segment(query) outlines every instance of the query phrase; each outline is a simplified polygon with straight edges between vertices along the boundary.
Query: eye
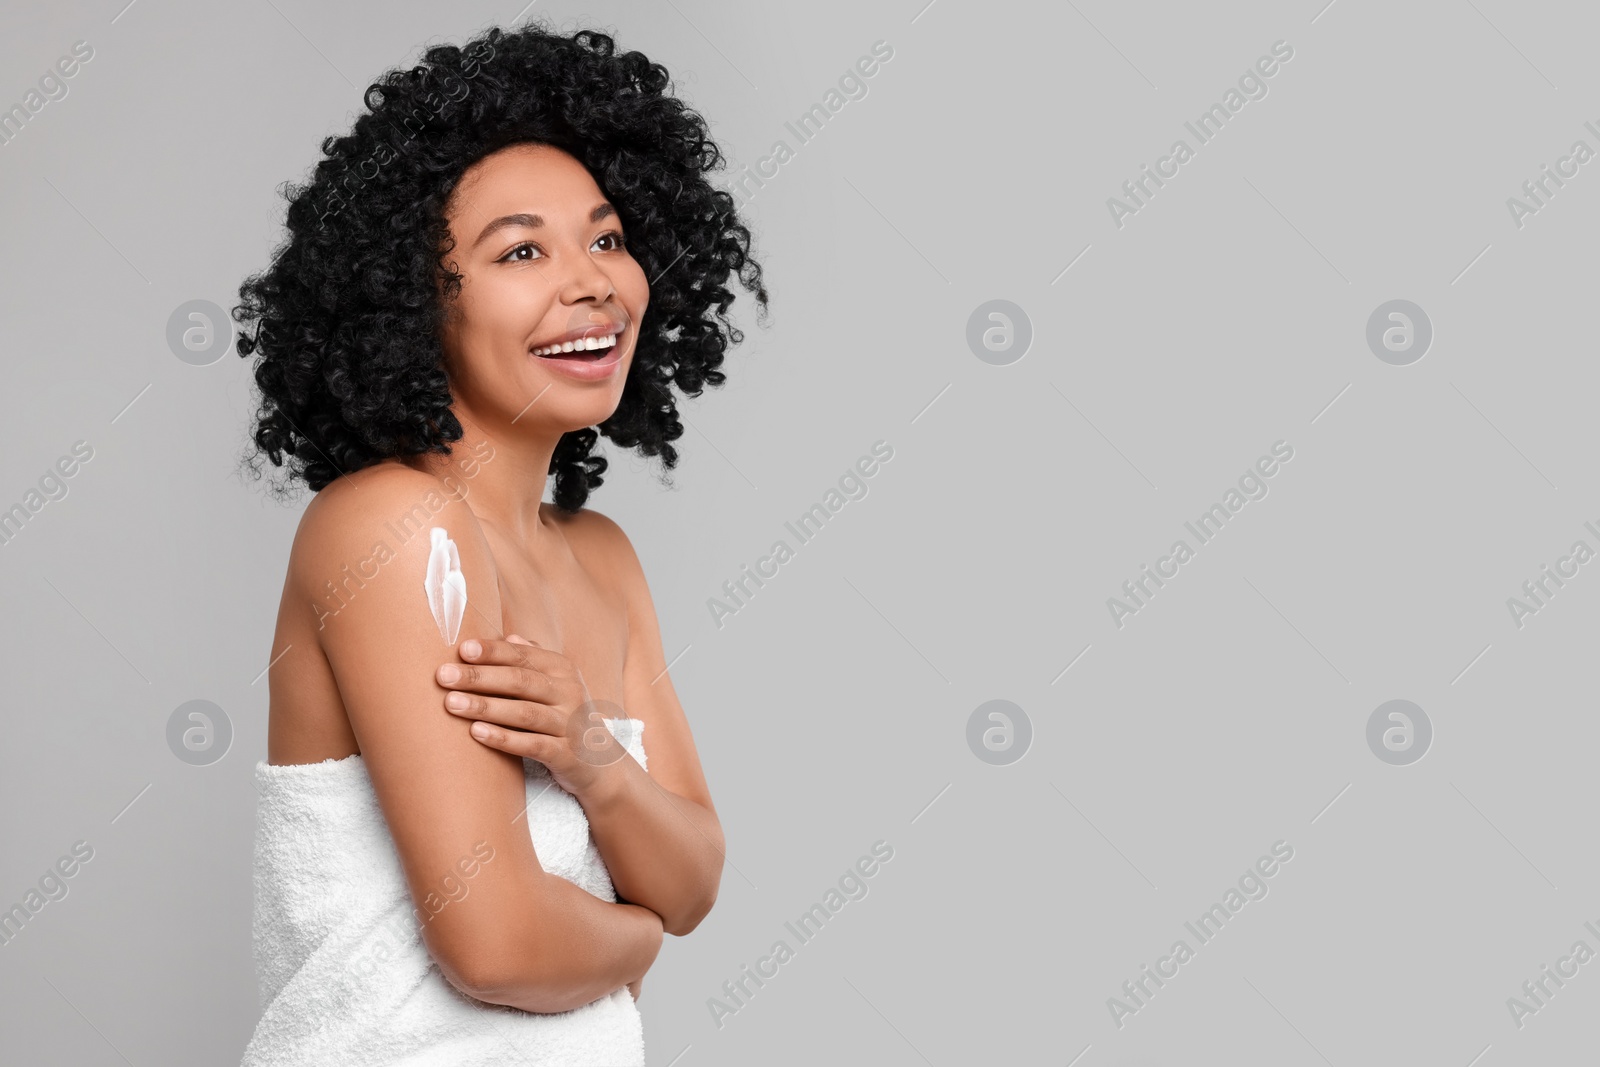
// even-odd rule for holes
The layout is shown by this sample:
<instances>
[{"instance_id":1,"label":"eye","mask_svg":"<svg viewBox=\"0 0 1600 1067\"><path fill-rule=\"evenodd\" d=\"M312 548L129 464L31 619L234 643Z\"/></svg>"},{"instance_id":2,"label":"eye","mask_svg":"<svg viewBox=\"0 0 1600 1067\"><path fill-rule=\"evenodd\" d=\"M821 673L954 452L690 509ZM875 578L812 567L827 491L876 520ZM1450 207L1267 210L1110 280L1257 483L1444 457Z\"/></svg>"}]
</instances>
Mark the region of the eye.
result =
<instances>
[{"instance_id":1,"label":"eye","mask_svg":"<svg viewBox=\"0 0 1600 1067\"><path fill-rule=\"evenodd\" d=\"M622 250L626 248L624 235L617 231L613 230L605 233L596 239L596 243L610 239L614 241L614 246L612 250Z\"/></svg>"},{"instance_id":2,"label":"eye","mask_svg":"<svg viewBox=\"0 0 1600 1067\"><path fill-rule=\"evenodd\" d=\"M537 246L528 242L523 242L515 246L496 262L527 262L531 259L517 255L523 250L538 251Z\"/></svg>"}]
</instances>

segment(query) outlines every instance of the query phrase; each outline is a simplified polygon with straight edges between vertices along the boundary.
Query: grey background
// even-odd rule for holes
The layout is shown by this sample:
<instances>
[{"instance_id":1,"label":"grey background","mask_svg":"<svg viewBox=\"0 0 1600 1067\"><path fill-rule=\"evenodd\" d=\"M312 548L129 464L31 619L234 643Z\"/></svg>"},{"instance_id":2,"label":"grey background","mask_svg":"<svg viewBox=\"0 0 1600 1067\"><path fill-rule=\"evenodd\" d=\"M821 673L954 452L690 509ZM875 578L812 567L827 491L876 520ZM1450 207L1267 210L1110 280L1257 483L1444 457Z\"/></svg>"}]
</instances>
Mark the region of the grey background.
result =
<instances>
[{"instance_id":1,"label":"grey background","mask_svg":"<svg viewBox=\"0 0 1600 1067\"><path fill-rule=\"evenodd\" d=\"M720 901L694 935L666 943L640 1000L651 1063L1442 1064L1568 1063L1594 1047L1600 962L1591 961L1519 1029L1505 1003L1600 921L1593 674L1600 563L1590 563L1519 629L1505 603L1600 520L1594 445L1596 161L1518 229L1505 202L1600 121L1592 7L1483 0L1389 4L839 3L754 6L675 0L667 4L537 5L569 27L596 25L666 65L738 169L785 139L796 154L747 206L775 303L768 329L738 304L747 335L724 388L685 405L684 460L667 491L644 461L620 454L593 505L619 521L638 545L729 845ZM233 473L252 405L247 361L188 366L166 347L168 315L194 298L228 306L280 237L279 183L305 175L324 135L348 128L367 82L431 44L518 19L516 4L7 3L0 33L0 102L9 107L80 38L96 55L0 154L5 412L0 508L10 508L80 438L95 455L0 554L10 704L0 760L0 904L9 909L79 839L95 856L0 954L0 1059L36 1064L236 1063L258 1014L249 938L253 763L265 755L267 662L284 565L297 515ZM716 628L706 604L881 438L895 458L735 616ZM1115 227L1105 202L1158 157L1278 39L1295 56L1136 216ZM1280 439L1295 457L1121 629L1105 605ZM879 839L895 858L720 1029L706 1006ZM1120 1029L1106 1003L1150 964L1280 839L1295 858ZM1366 347L1368 315L1393 298L1425 308L1435 339L1421 361L1393 367ZM1367 748L1367 717L1391 698L1422 706L1435 732L1425 759L1394 767ZM193 767L167 748L168 716L195 698L224 708L234 733L224 758ZM967 748L968 716L997 698L1024 708L1033 731L1025 759L996 767ZM1025 309L1034 339L1020 361L992 366L967 347L968 316L996 298ZM809 144L785 129L880 39L895 54Z\"/></svg>"}]
</instances>

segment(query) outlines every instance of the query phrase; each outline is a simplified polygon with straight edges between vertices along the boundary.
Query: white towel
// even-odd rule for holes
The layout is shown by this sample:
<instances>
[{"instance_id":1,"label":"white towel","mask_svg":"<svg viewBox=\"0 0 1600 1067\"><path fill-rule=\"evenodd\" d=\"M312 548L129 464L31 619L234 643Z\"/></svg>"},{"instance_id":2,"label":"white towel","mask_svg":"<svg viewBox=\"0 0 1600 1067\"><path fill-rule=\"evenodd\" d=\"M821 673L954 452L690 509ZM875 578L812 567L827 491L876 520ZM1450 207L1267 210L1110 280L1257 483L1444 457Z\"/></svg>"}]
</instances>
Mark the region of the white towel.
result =
<instances>
[{"instance_id":1,"label":"white towel","mask_svg":"<svg viewBox=\"0 0 1600 1067\"><path fill-rule=\"evenodd\" d=\"M253 947L262 1013L240 1067L472 1067L494 1065L625 1067L645 1064L641 1016L626 986L567 1013L537 1014L479 1001L461 993L445 979L423 942L403 868L361 755L313 764L255 766L258 801L254 849ZM593 841L586 816L576 799L553 781L543 764L525 759L528 829L542 867L610 903L618 900L607 869ZM606 725L644 768L641 719L605 719Z\"/></svg>"}]
</instances>

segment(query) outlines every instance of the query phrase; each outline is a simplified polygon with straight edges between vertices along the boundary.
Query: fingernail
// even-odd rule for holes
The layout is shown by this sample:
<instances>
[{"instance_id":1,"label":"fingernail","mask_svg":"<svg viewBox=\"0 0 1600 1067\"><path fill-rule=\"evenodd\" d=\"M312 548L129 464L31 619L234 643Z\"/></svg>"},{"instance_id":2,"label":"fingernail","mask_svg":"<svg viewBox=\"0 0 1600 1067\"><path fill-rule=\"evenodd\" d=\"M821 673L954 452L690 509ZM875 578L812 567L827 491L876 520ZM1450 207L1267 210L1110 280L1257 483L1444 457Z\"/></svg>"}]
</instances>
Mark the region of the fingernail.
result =
<instances>
[{"instance_id":1,"label":"fingernail","mask_svg":"<svg viewBox=\"0 0 1600 1067\"><path fill-rule=\"evenodd\" d=\"M490 728L484 724L480 723L475 723L471 731L475 737L482 738L487 738L490 734Z\"/></svg>"},{"instance_id":2,"label":"fingernail","mask_svg":"<svg viewBox=\"0 0 1600 1067\"><path fill-rule=\"evenodd\" d=\"M460 651L463 657L471 659L476 658L482 653L481 643L476 640L468 640L460 645Z\"/></svg>"},{"instance_id":3,"label":"fingernail","mask_svg":"<svg viewBox=\"0 0 1600 1067\"><path fill-rule=\"evenodd\" d=\"M445 702L448 707L460 710L465 710L469 705L469 699L465 694L451 692L447 697Z\"/></svg>"},{"instance_id":4,"label":"fingernail","mask_svg":"<svg viewBox=\"0 0 1600 1067\"><path fill-rule=\"evenodd\" d=\"M455 665L445 665L440 668L438 674L440 681L447 684L454 683L459 680L461 672Z\"/></svg>"}]
</instances>

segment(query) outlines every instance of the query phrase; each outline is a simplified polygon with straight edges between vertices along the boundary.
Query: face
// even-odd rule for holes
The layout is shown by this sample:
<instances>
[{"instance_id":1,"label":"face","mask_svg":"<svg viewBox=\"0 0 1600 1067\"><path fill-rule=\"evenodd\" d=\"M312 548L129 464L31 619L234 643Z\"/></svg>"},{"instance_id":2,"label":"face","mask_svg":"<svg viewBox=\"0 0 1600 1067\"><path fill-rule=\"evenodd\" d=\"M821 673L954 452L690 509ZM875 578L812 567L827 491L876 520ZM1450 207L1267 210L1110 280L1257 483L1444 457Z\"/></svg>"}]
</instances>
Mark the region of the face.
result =
<instances>
[{"instance_id":1,"label":"face","mask_svg":"<svg viewBox=\"0 0 1600 1067\"><path fill-rule=\"evenodd\" d=\"M446 259L463 278L460 293L448 308L442 341L457 415L469 417L491 434L545 430L551 435L595 425L610 416L619 404L648 299L648 279L627 249L620 219L584 166L565 151L545 145L524 144L507 147L477 162L464 173L444 211L455 245Z\"/></svg>"}]
</instances>

